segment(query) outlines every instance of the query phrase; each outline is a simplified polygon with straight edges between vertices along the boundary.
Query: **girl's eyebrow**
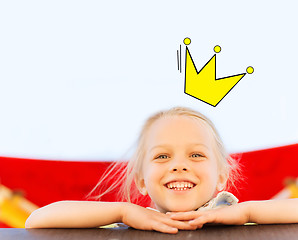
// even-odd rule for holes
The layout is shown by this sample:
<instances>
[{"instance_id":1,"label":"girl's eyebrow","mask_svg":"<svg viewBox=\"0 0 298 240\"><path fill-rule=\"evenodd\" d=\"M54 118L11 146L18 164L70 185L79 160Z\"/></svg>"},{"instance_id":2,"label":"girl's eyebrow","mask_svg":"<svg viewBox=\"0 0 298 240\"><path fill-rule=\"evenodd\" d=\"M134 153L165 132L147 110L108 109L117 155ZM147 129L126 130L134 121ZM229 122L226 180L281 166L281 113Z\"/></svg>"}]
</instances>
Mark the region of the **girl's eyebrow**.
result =
<instances>
[{"instance_id":1,"label":"girl's eyebrow","mask_svg":"<svg viewBox=\"0 0 298 240\"><path fill-rule=\"evenodd\" d=\"M171 146L166 144L160 144L162 145L157 145L152 147L149 151L150 153L153 149L158 148L168 148Z\"/></svg>"},{"instance_id":2,"label":"girl's eyebrow","mask_svg":"<svg viewBox=\"0 0 298 240\"><path fill-rule=\"evenodd\" d=\"M159 145L153 146L149 151L150 153L153 149L158 148L170 148L171 146L167 144L161 144ZM208 149L210 148L206 145L205 144L193 143L194 144L189 144L189 146L193 147L198 146L202 146L206 148L207 149Z\"/></svg>"},{"instance_id":3,"label":"girl's eyebrow","mask_svg":"<svg viewBox=\"0 0 298 240\"><path fill-rule=\"evenodd\" d=\"M191 144L189 145L193 147L196 146L202 146L206 148L206 149L210 149L209 148L206 144L202 144L201 142L201 144L195 143L196 144Z\"/></svg>"}]
</instances>

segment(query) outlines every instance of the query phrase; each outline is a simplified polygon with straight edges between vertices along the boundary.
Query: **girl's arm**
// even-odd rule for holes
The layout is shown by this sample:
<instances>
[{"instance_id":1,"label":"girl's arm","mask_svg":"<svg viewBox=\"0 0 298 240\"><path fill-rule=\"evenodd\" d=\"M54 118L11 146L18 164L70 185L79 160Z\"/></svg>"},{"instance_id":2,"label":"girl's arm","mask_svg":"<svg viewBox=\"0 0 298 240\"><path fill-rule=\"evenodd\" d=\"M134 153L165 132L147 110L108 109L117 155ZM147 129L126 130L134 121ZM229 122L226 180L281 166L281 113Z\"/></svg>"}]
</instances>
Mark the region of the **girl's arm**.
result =
<instances>
[{"instance_id":1,"label":"girl's arm","mask_svg":"<svg viewBox=\"0 0 298 240\"><path fill-rule=\"evenodd\" d=\"M48 205L33 212L26 221L25 228L93 228L118 222L122 222L129 226L143 230L154 230L166 233L177 233L178 229L192 230L196 228L188 223L171 219L168 215L145 208L131 203L113 202L70 201L69 201L61 201Z\"/></svg>"},{"instance_id":2,"label":"girl's arm","mask_svg":"<svg viewBox=\"0 0 298 240\"><path fill-rule=\"evenodd\" d=\"M97 227L117 222L121 222L123 203L117 202L112 203L110 202L82 201L62 201L60 202L56 202L36 210L30 215L25 224L25 228L88 228Z\"/></svg>"},{"instance_id":3,"label":"girl's arm","mask_svg":"<svg viewBox=\"0 0 298 240\"><path fill-rule=\"evenodd\" d=\"M209 223L215 223L235 225L242 225L246 223L270 224L291 223L298 223L298 199L286 199L284 200L253 201L243 202L235 205L224 207L217 209L213 209L205 211L196 211L176 213L171 213L167 214L173 219L176 220L185 221L189 221L189 224L198 228L201 228L204 224Z\"/></svg>"},{"instance_id":4,"label":"girl's arm","mask_svg":"<svg viewBox=\"0 0 298 240\"><path fill-rule=\"evenodd\" d=\"M257 201L250 201L243 204L247 204L248 212L249 222L252 222L262 224L286 223L298 223L298 199L284 199L283 200L279 200Z\"/></svg>"}]
</instances>

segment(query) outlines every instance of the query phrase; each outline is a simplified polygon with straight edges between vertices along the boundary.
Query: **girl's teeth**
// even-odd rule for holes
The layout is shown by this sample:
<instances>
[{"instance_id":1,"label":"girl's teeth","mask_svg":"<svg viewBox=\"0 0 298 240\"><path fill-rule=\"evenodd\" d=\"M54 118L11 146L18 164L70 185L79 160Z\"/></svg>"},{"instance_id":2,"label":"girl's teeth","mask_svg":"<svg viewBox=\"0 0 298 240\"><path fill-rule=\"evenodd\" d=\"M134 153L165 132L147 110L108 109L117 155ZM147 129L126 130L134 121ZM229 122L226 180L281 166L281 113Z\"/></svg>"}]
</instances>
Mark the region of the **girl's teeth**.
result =
<instances>
[{"instance_id":1,"label":"girl's teeth","mask_svg":"<svg viewBox=\"0 0 298 240\"><path fill-rule=\"evenodd\" d=\"M168 184L167 183L167 187L170 189L179 190L177 191L186 190L192 188L194 185L192 183L188 182L172 182Z\"/></svg>"}]
</instances>

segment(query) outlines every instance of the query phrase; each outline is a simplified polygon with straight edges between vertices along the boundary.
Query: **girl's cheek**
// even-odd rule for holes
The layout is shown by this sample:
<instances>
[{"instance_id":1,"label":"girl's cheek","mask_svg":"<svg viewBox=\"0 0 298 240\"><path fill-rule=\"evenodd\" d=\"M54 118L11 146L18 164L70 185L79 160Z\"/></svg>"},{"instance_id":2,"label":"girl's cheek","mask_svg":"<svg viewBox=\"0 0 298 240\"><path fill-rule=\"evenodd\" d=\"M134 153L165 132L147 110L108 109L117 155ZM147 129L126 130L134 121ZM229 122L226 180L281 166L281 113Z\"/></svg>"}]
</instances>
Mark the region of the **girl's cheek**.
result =
<instances>
[{"instance_id":1,"label":"girl's cheek","mask_svg":"<svg viewBox=\"0 0 298 240\"><path fill-rule=\"evenodd\" d=\"M143 170L145 174L150 176L151 175L159 171L158 165L157 167L156 164L147 164L149 165L145 166Z\"/></svg>"},{"instance_id":2,"label":"girl's cheek","mask_svg":"<svg viewBox=\"0 0 298 240\"><path fill-rule=\"evenodd\" d=\"M166 172L165 167L161 165L160 166L156 165L153 166L152 165L149 169L148 167L148 176L151 176L149 177L153 179L156 178L160 178L164 176Z\"/></svg>"}]
</instances>

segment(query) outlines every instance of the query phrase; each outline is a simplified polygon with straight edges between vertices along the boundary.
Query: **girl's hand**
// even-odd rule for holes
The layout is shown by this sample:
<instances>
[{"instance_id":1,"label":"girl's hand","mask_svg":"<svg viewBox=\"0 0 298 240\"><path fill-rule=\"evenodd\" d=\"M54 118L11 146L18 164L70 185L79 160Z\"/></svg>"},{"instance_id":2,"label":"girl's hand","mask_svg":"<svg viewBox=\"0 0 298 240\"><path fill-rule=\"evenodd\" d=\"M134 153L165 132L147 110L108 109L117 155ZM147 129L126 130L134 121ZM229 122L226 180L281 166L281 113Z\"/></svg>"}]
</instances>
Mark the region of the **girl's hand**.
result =
<instances>
[{"instance_id":1,"label":"girl's hand","mask_svg":"<svg viewBox=\"0 0 298 240\"><path fill-rule=\"evenodd\" d=\"M188 221L191 226L195 226L197 228L202 228L204 224L209 223L223 224L232 225L242 225L249 222L249 212L245 204L240 203L235 205L229 206L224 207L216 209L212 209L204 211L199 211L201 210L196 211L172 213L167 213L173 220Z\"/></svg>"},{"instance_id":2,"label":"girl's hand","mask_svg":"<svg viewBox=\"0 0 298 240\"><path fill-rule=\"evenodd\" d=\"M144 230L153 230L165 233L171 233L173 234L178 232L178 229L187 230L195 230L197 226L191 225L186 221L182 221L176 220L171 219L169 215L145 208L134 204L128 203L124 203L122 210L122 222L127 225L137 229Z\"/></svg>"}]
</instances>

